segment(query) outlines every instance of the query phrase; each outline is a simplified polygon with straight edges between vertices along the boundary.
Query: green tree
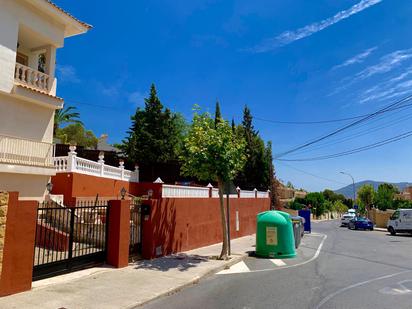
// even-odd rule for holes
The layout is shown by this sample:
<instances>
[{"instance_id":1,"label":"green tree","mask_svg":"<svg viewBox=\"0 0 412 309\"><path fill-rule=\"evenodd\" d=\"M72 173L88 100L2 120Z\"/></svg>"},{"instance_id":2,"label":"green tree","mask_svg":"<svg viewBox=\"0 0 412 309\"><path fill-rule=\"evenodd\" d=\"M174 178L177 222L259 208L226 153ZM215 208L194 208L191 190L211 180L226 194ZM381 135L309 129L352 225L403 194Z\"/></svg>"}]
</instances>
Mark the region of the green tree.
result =
<instances>
[{"instance_id":1,"label":"green tree","mask_svg":"<svg viewBox=\"0 0 412 309\"><path fill-rule=\"evenodd\" d=\"M243 112L242 124L240 127L240 135L246 140L245 155L247 159L245 166L235 181L241 188L250 189L256 188L260 190L267 190L269 182L268 175L268 170L269 166L265 157L265 143L260 137L258 131L256 131L253 125L253 118L249 109L246 105Z\"/></svg>"},{"instance_id":2,"label":"green tree","mask_svg":"<svg viewBox=\"0 0 412 309\"><path fill-rule=\"evenodd\" d=\"M187 136L184 141L184 150L181 156L182 163L182 174L189 176L193 176L205 181L214 181L218 182L223 242L220 258L227 259L228 249L226 213L223 197L224 184L234 179L236 175L242 168L246 159L244 155L244 140L234 139L231 127L228 122L223 120L217 123L216 128L214 121L208 113L200 113L195 113Z\"/></svg>"},{"instance_id":3,"label":"green tree","mask_svg":"<svg viewBox=\"0 0 412 309\"><path fill-rule=\"evenodd\" d=\"M135 113L131 118L132 122L131 128L128 132L128 136L123 142L122 150L128 157L132 161L139 164L152 166L157 163L164 163L178 159L179 153L182 147L182 137L186 128L184 119L181 115L172 113L169 109L164 107L157 95L156 87L152 83L149 97L145 99L145 105L144 109L138 107Z\"/></svg>"},{"instance_id":4,"label":"green tree","mask_svg":"<svg viewBox=\"0 0 412 309\"><path fill-rule=\"evenodd\" d=\"M215 113L215 117L214 119L215 123L215 127L217 126L218 122L222 121L222 116L221 114L219 101L216 101Z\"/></svg>"},{"instance_id":5,"label":"green tree","mask_svg":"<svg viewBox=\"0 0 412 309\"><path fill-rule=\"evenodd\" d=\"M53 136L56 136L57 132L57 131L62 125L67 124L82 124L82 123L79 118L80 118L80 113L76 112L76 108L72 106L69 106L64 109L60 109L55 111L54 117Z\"/></svg>"},{"instance_id":6,"label":"green tree","mask_svg":"<svg viewBox=\"0 0 412 309\"><path fill-rule=\"evenodd\" d=\"M267 177L268 177L267 186L270 191L271 207L271 209L277 209L281 207L280 202L278 191L277 184L278 183L276 179L275 170L273 163L272 144L270 141L267 144L265 151L265 161L267 165L266 169L268 174Z\"/></svg>"},{"instance_id":7,"label":"green tree","mask_svg":"<svg viewBox=\"0 0 412 309\"><path fill-rule=\"evenodd\" d=\"M322 193L318 192L311 192L310 194L309 192L305 198L307 204L306 205L311 207L314 212L314 214L318 217L325 213L326 208L325 207L325 199Z\"/></svg>"},{"instance_id":8,"label":"green tree","mask_svg":"<svg viewBox=\"0 0 412 309\"><path fill-rule=\"evenodd\" d=\"M347 213L348 207L340 200L336 200L333 204L333 209L337 212L341 214L345 213L346 211Z\"/></svg>"},{"instance_id":9,"label":"green tree","mask_svg":"<svg viewBox=\"0 0 412 309\"><path fill-rule=\"evenodd\" d=\"M74 123L76 124L71 124L61 129L57 129L56 136L58 138L64 143L75 142L76 145L94 149L97 147L98 139L91 130L86 130L81 123Z\"/></svg>"},{"instance_id":10,"label":"green tree","mask_svg":"<svg viewBox=\"0 0 412 309\"><path fill-rule=\"evenodd\" d=\"M374 201L375 191L372 185L363 185L358 189L357 196L360 203L365 209L365 211L370 211Z\"/></svg>"},{"instance_id":11,"label":"green tree","mask_svg":"<svg viewBox=\"0 0 412 309\"><path fill-rule=\"evenodd\" d=\"M384 211L388 209L392 209L393 208L393 204L394 198L396 193L398 193L398 190L394 185L386 183L385 183L378 185L378 189L375 195L374 202L378 209Z\"/></svg>"}]
</instances>

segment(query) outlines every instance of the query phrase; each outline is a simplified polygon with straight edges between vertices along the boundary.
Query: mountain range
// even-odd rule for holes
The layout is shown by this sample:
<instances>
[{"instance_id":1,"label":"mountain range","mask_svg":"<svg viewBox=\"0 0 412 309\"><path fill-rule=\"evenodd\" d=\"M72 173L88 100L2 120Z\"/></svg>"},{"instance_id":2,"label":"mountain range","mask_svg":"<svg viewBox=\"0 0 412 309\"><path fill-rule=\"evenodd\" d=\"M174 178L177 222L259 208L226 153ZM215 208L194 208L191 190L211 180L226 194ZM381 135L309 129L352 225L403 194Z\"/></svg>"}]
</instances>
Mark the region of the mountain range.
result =
<instances>
[{"instance_id":1,"label":"mountain range","mask_svg":"<svg viewBox=\"0 0 412 309\"><path fill-rule=\"evenodd\" d=\"M386 182L379 181L367 180L363 181L357 182L355 184L355 193L362 186L368 184L373 186L375 190L376 191L379 185ZM349 198L353 198L353 185L351 184L347 186L346 186L334 191L335 193L342 194L346 197ZM412 186L412 183L406 182L401 182L397 183L390 183L392 184L397 187L398 187L399 191L403 191L406 187L411 186Z\"/></svg>"}]
</instances>

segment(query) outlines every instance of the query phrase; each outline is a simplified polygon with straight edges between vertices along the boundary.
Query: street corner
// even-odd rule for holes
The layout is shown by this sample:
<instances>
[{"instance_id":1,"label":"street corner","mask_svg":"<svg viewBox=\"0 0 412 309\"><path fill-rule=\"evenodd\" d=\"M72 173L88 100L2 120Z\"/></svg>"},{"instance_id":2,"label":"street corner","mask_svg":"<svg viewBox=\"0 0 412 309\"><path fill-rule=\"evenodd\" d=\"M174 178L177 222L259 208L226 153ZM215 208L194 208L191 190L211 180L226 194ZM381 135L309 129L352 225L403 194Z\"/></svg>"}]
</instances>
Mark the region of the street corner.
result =
<instances>
[{"instance_id":1,"label":"street corner","mask_svg":"<svg viewBox=\"0 0 412 309\"><path fill-rule=\"evenodd\" d=\"M305 234L299 246L296 250L296 257L292 258L262 258L255 255L255 252L250 252L249 256L245 257L242 261L236 263L229 268L215 273L218 275L240 274L258 272L279 270L284 268L297 267L311 262L316 259L319 255L324 242L326 239L326 235L315 233Z\"/></svg>"}]
</instances>

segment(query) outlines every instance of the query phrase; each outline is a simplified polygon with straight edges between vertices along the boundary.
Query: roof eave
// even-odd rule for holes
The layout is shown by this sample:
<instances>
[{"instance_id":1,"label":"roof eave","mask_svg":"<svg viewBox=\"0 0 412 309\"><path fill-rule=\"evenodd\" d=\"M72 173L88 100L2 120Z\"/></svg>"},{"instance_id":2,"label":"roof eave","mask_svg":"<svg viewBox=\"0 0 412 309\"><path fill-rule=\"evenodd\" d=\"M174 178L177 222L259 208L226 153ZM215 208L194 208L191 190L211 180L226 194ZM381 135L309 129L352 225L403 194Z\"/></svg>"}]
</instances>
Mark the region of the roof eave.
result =
<instances>
[{"instance_id":1,"label":"roof eave","mask_svg":"<svg viewBox=\"0 0 412 309\"><path fill-rule=\"evenodd\" d=\"M81 21L55 4L49 0L33 0L29 2L35 5L39 9L52 16L65 26L65 37L68 37L83 34L93 27L86 23Z\"/></svg>"}]
</instances>

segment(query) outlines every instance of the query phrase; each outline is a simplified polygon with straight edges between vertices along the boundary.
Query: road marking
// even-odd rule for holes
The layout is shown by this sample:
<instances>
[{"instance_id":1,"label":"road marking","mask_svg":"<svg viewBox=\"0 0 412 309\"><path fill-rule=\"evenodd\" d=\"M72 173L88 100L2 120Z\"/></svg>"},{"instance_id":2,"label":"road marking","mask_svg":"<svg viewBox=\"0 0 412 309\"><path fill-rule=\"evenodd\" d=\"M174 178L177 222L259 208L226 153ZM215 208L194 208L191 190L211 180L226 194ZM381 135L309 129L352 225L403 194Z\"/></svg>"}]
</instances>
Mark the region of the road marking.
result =
<instances>
[{"instance_id":1,"label":"road marking","mask_svg":"<svg viewBox=\"0 0 412 309\"><path fill-rule=\"evenodd\" d=\"M411 272L409 269L408 271L404 271L392 274L379 277L361 282L354 284L348 286L340 289L329 295L323 299L322 300L316 307L316 309L320 309L323 305L336 296L351 289L377 281L394 277L403 274Z\"/></svg>"},{"instance_id":2,"label":"road marking","mask_svg":"<svg viewBox=\"0 0 412 309\"><path fill-rule=\"evenodd\" d=\"M287 264L284 262L280 259L270 259L271 262L277 266L284 266Z\"/></svg>"},{"instance_id":3,"label":"road marking","mask_svg":"<svg viewBox=\"0 0 412 309\"><path fill-rule=\"evenodd\" d=\"M405 280L397 283L397 285L401 288L392 287L388 287L382 288L382 289L378 291L383 294L396 295L401 295L408 294L412 293L412 290L411 290L404 285L404 283L408 283L412 282L412 280Z\"/></svg>"},{"instance_id":4,"label":"road marking","mask_svg":"<svg viewBox=\"0 0 412 309\"><path fill-rule=\"evenodd\" d=\"M308 260L303 262L292 265L285 265L284 267L278 268L274 268L255 270L250 270L249 272L253 273L260 272L272 271L277 270L281 270L289 268L301 266L311 262L318 258L324 243L327 238L327 235L316 233L312 233L313 236L317 236L322 237L322 240L314 255Z\"/></svg>"},{"instance_id":5,"label":"road marking","mask_svg":"<svg viewBox=\"0 0 412 309\"><path fill-rule=\"evenodd\" d=\"M228 274L241 273L250 272L250 270L247 266L243 261L242 261L238 263L233 265L228 269L223 270L217 273L218 274Z\"/></svg>"}]
</instances>

